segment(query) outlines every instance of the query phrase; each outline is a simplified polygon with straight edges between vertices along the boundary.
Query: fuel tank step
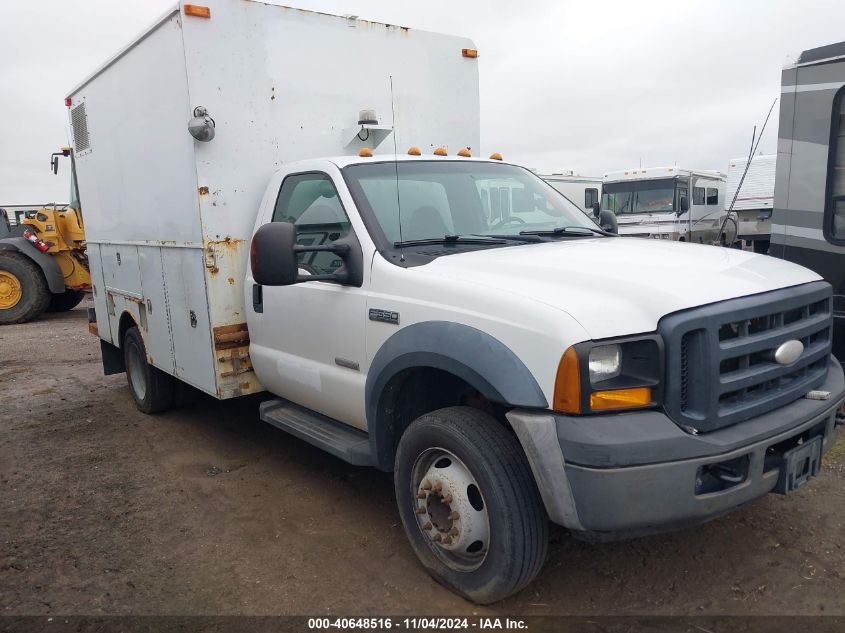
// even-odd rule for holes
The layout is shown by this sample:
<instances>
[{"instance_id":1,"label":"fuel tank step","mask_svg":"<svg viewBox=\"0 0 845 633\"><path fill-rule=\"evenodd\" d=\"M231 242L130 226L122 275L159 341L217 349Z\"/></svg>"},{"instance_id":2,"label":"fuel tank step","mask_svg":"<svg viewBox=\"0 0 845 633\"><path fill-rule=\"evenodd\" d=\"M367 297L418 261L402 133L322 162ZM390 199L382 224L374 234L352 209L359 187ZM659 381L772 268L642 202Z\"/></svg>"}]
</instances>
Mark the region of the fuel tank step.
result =
<instances>
[{"instance_id":1,"label":"fuel tank step","mask_svg":"<svg viewBox=\"0 0 845 633\"><path fill-rule=\"evenodd\" d=\"M260 403L260 419L309 443L351 464L361 466L370 466L374 464L370 448L368 435L364 432L323 415L303 408L283 399L275 399Z\"/></svg>"}]
</instances>

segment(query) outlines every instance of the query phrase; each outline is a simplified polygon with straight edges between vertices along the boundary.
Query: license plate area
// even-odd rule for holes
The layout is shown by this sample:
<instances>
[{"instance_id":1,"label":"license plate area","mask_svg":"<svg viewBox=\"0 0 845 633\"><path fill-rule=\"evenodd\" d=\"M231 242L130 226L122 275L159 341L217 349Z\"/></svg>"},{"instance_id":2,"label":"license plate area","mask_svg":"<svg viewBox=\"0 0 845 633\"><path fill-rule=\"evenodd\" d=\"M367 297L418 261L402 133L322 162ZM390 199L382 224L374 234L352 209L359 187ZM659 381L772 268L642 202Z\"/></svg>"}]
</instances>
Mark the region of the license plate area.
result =
<instances>
[{"instance_id":1,"label":"license plate area","mask_svg":"<svg viewBox=\"0 0 845 633\"><path fill-rule=\"evenodd\" d=\"M787 494L801 487L819 472L821 466L823 437L817 436L784 452L780 458L779 469L779 478L774 492L781 494Z\"/></svg>"}]
</instances>

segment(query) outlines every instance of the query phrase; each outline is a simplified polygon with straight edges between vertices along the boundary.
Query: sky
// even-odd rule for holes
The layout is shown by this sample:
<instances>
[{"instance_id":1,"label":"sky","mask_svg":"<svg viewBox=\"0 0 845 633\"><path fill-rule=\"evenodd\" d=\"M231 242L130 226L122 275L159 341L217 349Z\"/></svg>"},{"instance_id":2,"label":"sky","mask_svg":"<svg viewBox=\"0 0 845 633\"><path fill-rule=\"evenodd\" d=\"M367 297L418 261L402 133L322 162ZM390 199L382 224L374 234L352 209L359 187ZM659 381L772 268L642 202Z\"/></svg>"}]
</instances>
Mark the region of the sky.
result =
<instances>
[{"instance_id":1,"label":"sky","mask_svg":"<svg viewBox=\"0 0 845 633\"><path fill-rule=\"evenodd\" d=\"M780 89L780 71L786 58L805 49L845 40L845 3L841 0L639 0L534 0L518 2L511 0L425 0L291 0L277 3L470 37L479 49L482 148L543 173L564 172L595 176L619 169L673 165L689 168L726 170L729 158L747 155L754 125L760 126ZM0 205L68 202L67 165L55 177L49 169L49 155L69 139L65 94L175 3L171 0L0 0ZM762 153L776 152L777 104L758 150Z\"/></svg>"}]
</instances>

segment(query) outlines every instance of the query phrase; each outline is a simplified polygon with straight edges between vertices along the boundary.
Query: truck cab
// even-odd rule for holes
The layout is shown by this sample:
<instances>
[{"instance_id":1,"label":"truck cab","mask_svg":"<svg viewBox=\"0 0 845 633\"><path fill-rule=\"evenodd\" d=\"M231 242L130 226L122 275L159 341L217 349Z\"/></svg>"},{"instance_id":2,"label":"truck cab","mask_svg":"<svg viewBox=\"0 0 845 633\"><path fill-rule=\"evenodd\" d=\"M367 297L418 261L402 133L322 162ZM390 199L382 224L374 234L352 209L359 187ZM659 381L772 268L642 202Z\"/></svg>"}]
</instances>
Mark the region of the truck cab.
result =
<instances>
[{"instance_id":1,"label":"truck cab","mask_svg":"<svg viewBox=\"0 0 845 633\"><path fill-rule=\"evenodd\" d=\"M605 174L603 181L601 208L617 215L620 235L711 244L721 240L720 231L724 215L725 175L719 172L694 171L675 167L635 169Z\"/></svg>"}]
</instances>

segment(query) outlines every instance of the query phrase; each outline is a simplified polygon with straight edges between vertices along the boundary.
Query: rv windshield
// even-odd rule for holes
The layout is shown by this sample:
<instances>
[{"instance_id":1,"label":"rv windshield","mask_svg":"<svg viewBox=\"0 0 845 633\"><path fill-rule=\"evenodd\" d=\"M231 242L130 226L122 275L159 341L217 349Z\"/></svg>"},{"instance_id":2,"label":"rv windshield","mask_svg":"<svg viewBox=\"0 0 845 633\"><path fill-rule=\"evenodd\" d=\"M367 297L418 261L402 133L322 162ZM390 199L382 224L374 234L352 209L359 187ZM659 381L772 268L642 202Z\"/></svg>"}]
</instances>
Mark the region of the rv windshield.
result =
<instances>
[{"instance_id":1,"label":"rv windshield","mask_svg":"<svg viewBox=\"0 0 845 633\"><path fill-rule=\"evenodd\" d=\"M623 214L632 214L669 213L676 210L676 181L672 179L656 179L654 180L628 181L604 184L602 198L602 208L612 211L618 215Z\"/></svg>"},{"instance_id":2,"label":"rv windshield","mask_svg":"<svg viewBox=\"0 0 845 633\"><path fill-rule=\"evenodd\" d=\"M475 161L421 160L353 164L344 169L344 175L358 208L375 220L382 235L374 235L375 240L385 242L391 247L400 242L442 239L446 236L501 237L569 227L574 230L561 235L565 237L595 237L596 225L577 207L556 190L528 170L511 165ZM507 244L506 239L491 243Z\"/></svg>"}]
</instances>

